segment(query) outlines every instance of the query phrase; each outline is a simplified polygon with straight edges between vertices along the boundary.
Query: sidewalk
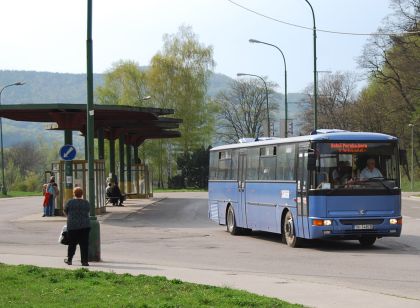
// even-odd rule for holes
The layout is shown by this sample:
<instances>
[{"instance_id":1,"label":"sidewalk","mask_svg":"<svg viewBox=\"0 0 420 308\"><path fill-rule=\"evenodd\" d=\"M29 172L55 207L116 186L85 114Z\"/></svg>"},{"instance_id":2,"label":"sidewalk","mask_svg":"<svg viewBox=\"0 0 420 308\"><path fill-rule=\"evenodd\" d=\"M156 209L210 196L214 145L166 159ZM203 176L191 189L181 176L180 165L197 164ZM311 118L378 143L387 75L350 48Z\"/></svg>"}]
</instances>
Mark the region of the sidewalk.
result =
<instances>
[{"instance_id":1,"label":"sidewalk","mask_svg":"<svg viewBox=\"0 0 420 308\"><path fill-rule=\"evenodd\" d=\"M144 208L167 198L163 195L162 197L146 199L127 199L122 207L118 206L106 206L106 213L98 215L97 217L99 221L103 221L107 219L112 219L116 220L123 219L127 216L134 212L141 210ZM63 216L43 217L38 213L21 217L12 221L13 222L66 222L67 218Z\"/></svg>"},{"instance_id":2,"label":"sidewalk","mask_svg":"<svg viewBox=\"0 0 420 308\"><path fill-rule=\"evenodd\" d=\"M402 198L407 200L416 201L420 201L420 192L402 192Z\"/></svg>"}]
</instances>

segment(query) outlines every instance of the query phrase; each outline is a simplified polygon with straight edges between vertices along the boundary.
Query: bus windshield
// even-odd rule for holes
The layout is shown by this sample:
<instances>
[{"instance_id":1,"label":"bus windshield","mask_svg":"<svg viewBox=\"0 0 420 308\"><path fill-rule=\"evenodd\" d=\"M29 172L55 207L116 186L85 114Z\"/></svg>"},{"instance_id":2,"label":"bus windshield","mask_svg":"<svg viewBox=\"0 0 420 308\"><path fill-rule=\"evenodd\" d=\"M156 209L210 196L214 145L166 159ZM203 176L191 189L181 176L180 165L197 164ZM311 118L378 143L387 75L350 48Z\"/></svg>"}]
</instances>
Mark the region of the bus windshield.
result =
<instances>
[{"instance_id":1,"label":"bus windshield","mask_svg":"<svg viewBox=\"0 0 420 308\"><path fill-rule=\"evenodd\" d=\"M390 190L399 187L399 169L397 157L398 149L396 142L388 143L382 142L378 143L368 142L330 142L326 143L315 143L314 148L317 159L316 170L314 177L315 187L318 189L331 189L335 190L354 189L375 189Z\"/></svg>"}]
</instances>

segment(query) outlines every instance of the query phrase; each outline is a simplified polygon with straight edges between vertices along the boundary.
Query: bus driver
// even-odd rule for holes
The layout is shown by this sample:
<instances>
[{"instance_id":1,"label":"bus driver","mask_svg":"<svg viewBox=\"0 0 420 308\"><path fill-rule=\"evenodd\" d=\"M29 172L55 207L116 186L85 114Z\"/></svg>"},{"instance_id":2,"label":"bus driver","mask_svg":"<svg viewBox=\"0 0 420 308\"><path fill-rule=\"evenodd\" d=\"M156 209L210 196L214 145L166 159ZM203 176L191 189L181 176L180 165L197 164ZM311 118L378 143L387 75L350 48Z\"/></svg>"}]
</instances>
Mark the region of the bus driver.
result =
<instances>
[{"instance_id":1,"label":"bus driver","mask_svg":"<svg viewBox=\"0 0 420 308\"><path fill-rule=\"evenodd\" d=\"M383 178L383 176L379 170L375 166L375 159L371 158L370 157L367 161L367 166L361 171L360 176L361 179L379 178Z\"/></svg>"}]
</instances>

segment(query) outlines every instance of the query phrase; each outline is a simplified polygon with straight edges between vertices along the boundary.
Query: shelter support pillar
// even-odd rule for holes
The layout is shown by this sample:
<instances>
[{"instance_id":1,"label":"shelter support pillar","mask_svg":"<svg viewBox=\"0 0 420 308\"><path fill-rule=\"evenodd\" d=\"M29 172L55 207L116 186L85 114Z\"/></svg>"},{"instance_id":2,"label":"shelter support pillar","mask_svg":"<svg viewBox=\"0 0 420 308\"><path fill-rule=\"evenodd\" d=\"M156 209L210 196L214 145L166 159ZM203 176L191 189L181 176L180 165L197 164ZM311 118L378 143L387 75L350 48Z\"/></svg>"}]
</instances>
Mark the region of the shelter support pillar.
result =
<instances>
[{"instance_id":1,"label":"shelter support pillar","mask_svg":"<svg viewBox=\"0 0 420 308\"><path fill-rule=\"evenodd\" d=\"M84 140L84 147L85 159L87 162L88 158L88 138L86 134L85 133Z\"/></svg>"},{"instance_id":2,"label":"shelter support pillar","mask_svg":"<svg viewBox=\"0 0 420 308\"><path fill-rule=\"evenodd\" d=\"M134 157L133 159L135 164L140 164L141 162L139 155L139 147L140 146L136 145L133 148Z\"/></svg>"},{"instance_id":3,"label":"shelter support pillar","mask_svg":"<svg viewBox=\"0 0 420 308\"><path fill-rule=\"evenodd\" d=\"M132 191L132 172L131 168L132 166L131 161L132 155L131 157L131 152L132 146L129 144L127 144L126 147L126 164L127 168L126 181L126 193L130 194Z\"/></svg>"},{"instance_id":4,"label":"shelter support pillar","mask_svg":"<svg viewBox=\"0 0 420 308\"><path fill-rule=\"evenodd\" d=\"M64 187L63 204L60 204L58 211L59 211L58 215L62 215L63 213L63 207L66 203L68 200L73 198L73 162L71 161L65 161L64 163L65 167L64 178ZM67 129L65 130L64 131L64 144L68 145L72 145L73 141L72 138L72 131Z\"/></svg>"},{"instance_id":5,"label":"shelter support pillar","mask_svg":"<svg viewBox=\"0 0 420 308\"><path fill-rule=\"evenodd\" d=\"M111 135L109 139L109 152L110 168L110 172L112 176L112 177L114 180L116 176L115 159L115 140L113 136Z\"/></svg>"},{"instance_id":6,"label":"shelter support pillar","mask_svg":"<svg viewBox=\"0 0 420 308\"><path fill-rule=\"evenodd\" d=\"M125 172L124 171L125 167L124 160L124 146L125 140L124 135L120 135L119 140L119 158L120 162L119 179L119 187L122 193L125 192L125 186L124 188L125 181L124 176Z\"/></svg>"},{"instance_id":7,"label":"shelter support pillar","mask_svg":"<svg viewBox=\"0 0 420 308\"><path fill-rule=\"evenodd\" d=\"M104 130L103 128L99 128L98 131L98 158L99 160L103 160L105 159L104 148Z\"/></svg>"}]
</instances>

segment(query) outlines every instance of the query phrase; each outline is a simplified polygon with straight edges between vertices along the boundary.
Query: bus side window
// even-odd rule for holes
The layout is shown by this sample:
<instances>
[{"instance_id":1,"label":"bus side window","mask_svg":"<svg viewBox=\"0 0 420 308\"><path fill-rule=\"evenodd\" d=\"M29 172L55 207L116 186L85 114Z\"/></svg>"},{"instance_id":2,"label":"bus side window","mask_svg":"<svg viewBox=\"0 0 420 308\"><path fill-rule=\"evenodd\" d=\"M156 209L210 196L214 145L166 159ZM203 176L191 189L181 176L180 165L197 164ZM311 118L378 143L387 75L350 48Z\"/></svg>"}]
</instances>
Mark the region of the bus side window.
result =
<instances>
[{"instance_id":1,"label":"bus side window","mask_svg":"<svg viewBox=\"0 0 420 308\"><path fill-rule=\"evenodd\" d=\"M276 180L276 147L271 146L269 147L260 148L260 154L259 171L258 176L259 180Z\"/></svg>"},{"instance_id":2,"label":"bus side window","mask_svg":"<svg viewBox=\"0 0 420 308\"><path fill-rule=\"evenodd\" d=\"M259 159L259 148L254 147L256 148L249 148L247 158L248 156L247 173L247 180L258 180Z\"/></svg>"},{"instance_id":3,"label":"bus side window","mask_svg":"<svg viewBox=\"0 0 420 308\"><path fill-rule=\"evenodd\" d=\"M220 180L231 180L232 178L232 164L231 153L226 151L224 152L219 152L218 170L217 175L217 179Z\"/></svg>"},{"instance_id":4,"label":"bus side window","mask_svg":"<svg viewBox=\"0 0 420 308\"><path fill-rule=\"evenodd\" d=\"M284 144L278 146L277 153L277 180L295 180L295 146L292 144Z\"/></svg>"},{"instance_id":5,"label":"bus side window","mask_svg":"<svg viewBox=\"0 0 420 308\"><path fill-rule=\"evenodd\" d=\"M210 152L210 157L209 174L209 179L212 180L216 180L217 178L218 159L218 152Z\"/></svg>"}]
</instances>

